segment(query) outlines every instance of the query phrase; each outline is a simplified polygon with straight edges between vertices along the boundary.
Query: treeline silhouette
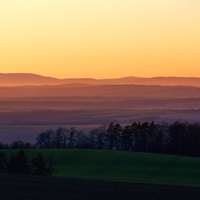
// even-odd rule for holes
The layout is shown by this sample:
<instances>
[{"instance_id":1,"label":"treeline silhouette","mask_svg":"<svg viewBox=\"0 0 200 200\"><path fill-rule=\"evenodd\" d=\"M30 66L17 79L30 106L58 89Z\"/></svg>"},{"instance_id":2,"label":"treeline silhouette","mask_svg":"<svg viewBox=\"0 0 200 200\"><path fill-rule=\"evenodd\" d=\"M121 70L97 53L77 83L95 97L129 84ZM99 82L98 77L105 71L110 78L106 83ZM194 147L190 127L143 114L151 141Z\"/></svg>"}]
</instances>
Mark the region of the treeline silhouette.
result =
<instances>
[{"instance_id":1,"label":"treeline silhouette","mask_svg":"<svg viewBox=\"0 0 200 200\"><path fill-rule=\"evenodd\" d=\"M101 126L92 130L88 134L81 131L78 131L74 128L67 129L63 127L60 127L56 130L48 130L39 134L36 139L36 148L78 148L101 149L118 150L162 153L183 155L192 156L200 156L200 123L194 123L192 124L188 123L174 122L173 124L161 123L157 124L153 122L136 123L136 122L130 125L122 126L117 123L111 123L106 126Z\"/></svg>"},{"instance_id":2,"label":"treeline silhouette","mask_svg":"<svg viewBox=\"0 0 200 200\"><path fill-rule=\"evenodd\" d=\"M14 141L8 146L11 148L17 148L21 149L26 148L72 148L95 149L121 150L128 151L136 151L145 152L162 153L183 155L190 156L200 156L200 123L191 123L175 122L171 124L163 122L162 123L146 122L142 123L138 122L134 122L133 124L123 126L117 123L111 123L107 125L103 125L88 132L78 131L75 127L70 128L60 127L55 130L51 129L45 131L41 133L37 136L35 144L25 143L22 141Z\"/></svg>"},{"instance_id":3,"label":"treeline silhouette","mask_svg":"<svg viewBox=\"0 0 200 200\"><path fill-rule=\"evenodd\" d=\"M29 163L27 156L26 156L24 151L21 149L16 155L12 154L8 159L8 157L5 153L0 151L0 172L3 173L22 174L27 174L40 175L44 176L51 175L53 172L52 164L48 161L48 162L44 159L42 154L40 153L35 156L37 157L32 158L32 159Z\"/></svg>"}]
</instances>

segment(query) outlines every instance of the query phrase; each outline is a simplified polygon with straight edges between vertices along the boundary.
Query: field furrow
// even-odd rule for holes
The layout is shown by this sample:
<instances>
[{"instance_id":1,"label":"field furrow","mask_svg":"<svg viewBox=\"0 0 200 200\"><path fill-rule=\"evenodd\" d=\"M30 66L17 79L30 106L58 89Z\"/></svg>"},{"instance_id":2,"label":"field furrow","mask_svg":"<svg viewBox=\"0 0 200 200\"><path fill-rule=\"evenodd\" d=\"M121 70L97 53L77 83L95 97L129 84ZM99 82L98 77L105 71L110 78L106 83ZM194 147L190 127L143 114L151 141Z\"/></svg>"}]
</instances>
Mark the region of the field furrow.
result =
<instances>
[{"instance_id":1,"label":"field furrow","mask_svg":"<svg viewBox=\"0 0 200 200\"><path fill-rule=\"evenodd\" d=\"M121 162L130 156L130 153L129 152L121 156L117 159L110 163L104 167L100 169L99 169L96 171L90 174L90 176L93 176L98 175L112 169L112 168L117 166Z\"/></svg>"}]
</instances>

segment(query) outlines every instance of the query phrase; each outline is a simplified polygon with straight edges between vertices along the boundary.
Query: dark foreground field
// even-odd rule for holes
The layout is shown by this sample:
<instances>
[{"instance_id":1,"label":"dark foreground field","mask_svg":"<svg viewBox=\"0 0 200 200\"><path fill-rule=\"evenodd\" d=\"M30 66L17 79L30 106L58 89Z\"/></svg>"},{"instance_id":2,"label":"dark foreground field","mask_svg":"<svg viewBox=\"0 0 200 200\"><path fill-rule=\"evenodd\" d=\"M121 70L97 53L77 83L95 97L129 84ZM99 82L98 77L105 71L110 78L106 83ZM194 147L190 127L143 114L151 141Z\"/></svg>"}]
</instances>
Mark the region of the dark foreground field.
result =
<instances>
[{"instance_id":1,"label":"dark foreground field","mask_svg":"<svg viewBox=\"0 0 200 200\"><path fill-rule=\"evenodd\" d=\"M154 154L150 153L130 152L117 151L95 150L65 149L33 149L31 150L25 150L25 154L29 156L29 160L40 152L47 158L49 155L54 161L55 172L52 177L46 177L27 175L0 174L0 199L13 200L38 200L42 199L53 200L71 199L78 200L113 200L169 200L200 200L200 174L199 170L200 162L198 157L188 157L172 155ZM3 150L9 157L12 153L16 154L18 150Z\"/></svg>"},{"instance_id":2,"label":"dark foreground field","mask_svg":"<svg viewBox=\"0 0 200 200\"><path fill-rule=\"evenodd\" d=\"M43 199L54 200L72 200L70 199L79 200L108 200L119 200L117 199L130 200L132 199L137 200L200 200L200 187L194 186L162 184L134 182L111 181L103 180L77 179L73 178L49 177L40 177L34 176L16 175L0 174L0 199L13 200L38 200Z\"/></svg>"}]
</instances>

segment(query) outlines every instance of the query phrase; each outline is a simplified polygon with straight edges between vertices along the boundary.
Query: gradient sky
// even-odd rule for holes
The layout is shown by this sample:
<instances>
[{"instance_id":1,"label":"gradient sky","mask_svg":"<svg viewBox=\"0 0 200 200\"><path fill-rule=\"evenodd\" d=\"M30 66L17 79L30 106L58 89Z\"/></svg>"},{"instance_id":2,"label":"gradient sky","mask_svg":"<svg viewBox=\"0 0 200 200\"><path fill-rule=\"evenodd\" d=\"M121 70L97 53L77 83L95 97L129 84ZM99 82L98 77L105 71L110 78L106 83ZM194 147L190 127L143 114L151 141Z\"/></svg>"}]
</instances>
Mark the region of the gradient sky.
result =
<instances>
[{"instance_id":1,"label":"gradient sky","mask_svg":"<svg viewBox=\"0 0 200 200\"><path fill-rule=\"evenodd\" d=\"M155 76L193 76L200 77L200 0L8 0L0 0L0 73L25 72L57 77L83 77L108 78L130 76L150 77Z\"/></svg>"}]
</instances>

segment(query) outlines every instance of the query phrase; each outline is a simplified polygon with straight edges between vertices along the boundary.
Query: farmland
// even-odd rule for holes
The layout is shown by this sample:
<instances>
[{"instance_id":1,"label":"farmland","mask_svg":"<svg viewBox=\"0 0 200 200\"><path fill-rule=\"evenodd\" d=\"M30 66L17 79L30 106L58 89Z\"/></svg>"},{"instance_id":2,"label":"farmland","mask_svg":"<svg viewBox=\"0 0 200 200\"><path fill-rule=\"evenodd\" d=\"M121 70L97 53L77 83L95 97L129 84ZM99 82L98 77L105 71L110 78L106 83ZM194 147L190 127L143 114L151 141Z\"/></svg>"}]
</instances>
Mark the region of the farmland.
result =
<instances>
[{"instance_id":1,"label":"farmland","mask_svg":"<svg viewBox=\"0 0 200 200\"><path fill-rule=\"evenodd\" d=\"M20 175L16 175L0 174L0 185L1 189L0 194L0 198L10 200L23 199L36 200L41 199L58 200L67 200L65 199L74 200L118 200L122 199L125 200L132 200L130 199L139 200L143 199L148 200L178 200L176 199L186 200L190 199L195 200L199 200L200 193L199 190L200 188L195 186L174 185L166 184L149 183L135 182L114 181L106 180L99 180L89 179L71 178L49 177L43 177Z\"/></svg>"},{"instance_id":2,"label":"farmland","mask_svg":"<svg viewBox=\"0 0 200 200\"><path fill-rule=\"evenodd\" d=\"M30 149L25 151L30 161L37 153L41 152L47 160L52 160L55 170L52 177L44 177L4 174L0 174L0 199L77 199L98 199L122 199L169 200L178 199L187 200L185 199L199 200L200 174L200 162L199 158L182 156L120 151L96 150L62 149ZM187 122L199 122L200 105L199 100L199 88L183 87L131 86L94 86L82 85L70 86L20 87L0 88L0 142L6 143L10 143L15 140L34 143L38 134L49 129L55 130L60 126L68 128L72 127L87 132L103 124L108 124L112 122L123 125L135 122L163 122L172 123L176 121ZM18 151L9 149L10 150L4 150L8 156Z\"/></svg>"},{"instance_id":3,"label":"farmland","mask_svg":"<svg viewBox=\"0 0 200 200\"><path fill-rule=\"evenodd\" d=\"M200 195L199 189L200 181L200 162L199 158L157 154L132 152L97 150L61 149L35 149L31 150L24 150L29 160L41 151L45 158L50 158L54 160L55 171L52 177L43 177L27 175L20 175L0 174L0 188L1 186L0 198L9 200L14 199L61 199L88 199L107 199L111 200L124 199L136 199L163 200L168 199L172 200L179 199L185 200L189 199L198 200ZM9 157L12 153L16 153L18 150L3 150Z\"/></svg>"},{"instance_id":4,"label":"farmland","mask_svg":"<svg viewBox=\"0 0 200 200\"><path fill-rule=\"evenodd\" d=\"M92 179L117 180L131 181L154 182L162 182L184 184L191 184L200 185L200 162L199 158L195 157L180 156L174 155L168 155L147 153L133 152L116 151L100 150L90 150L68 149L44 149L42 150L36 149L32 150L27 150L25 151L30 159L35 156L38 152L42 152L45 158L50 158L53 160L55 171L53 175L63 177L72 177ZM3 150L9 155L18 150Z\"/></svg>"}]
</instances>

